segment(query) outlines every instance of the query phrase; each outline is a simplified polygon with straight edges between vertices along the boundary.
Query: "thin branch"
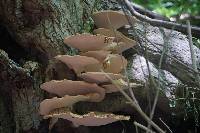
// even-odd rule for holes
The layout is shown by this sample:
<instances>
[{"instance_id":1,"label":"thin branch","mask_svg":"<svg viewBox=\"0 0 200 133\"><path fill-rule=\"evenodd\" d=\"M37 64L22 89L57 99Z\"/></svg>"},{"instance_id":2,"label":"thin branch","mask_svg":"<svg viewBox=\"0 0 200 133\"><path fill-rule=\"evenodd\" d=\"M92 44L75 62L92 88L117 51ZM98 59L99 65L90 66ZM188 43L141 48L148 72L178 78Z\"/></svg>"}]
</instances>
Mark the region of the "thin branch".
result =
<instances>
[{"instance_id":1,"label":"thin branch","mask_svg":"<svg viewBox=\"0 0 200 133\"><path fill-rule=\"evenodd\" d=\"M160 118L159 119L163 124L169 131L170 133L174 133L172 131L166 123Z\"/></svg>"},{"instance_id":2,"label":"thin branch","mask_svg":"<svg viewBox=\"0 0 200 133\"><path fill-rule=\"evenodd\" d=\"M130 0L123 0L125 3L127 7L133 16L134 16L140 20L149 23L154 26L159 26L167 28L171 28L170 29L174 26L174 29L184 33L186 33L187 25L180 24L168 21L159 20L150 18L146 16L141 14L136 11L135 10L132 6L131 2L128 1ZM200 28L195 26L192 26L191 29L192 32L195 37L199 37L200 35Z\"/></svg>"},{"instance_id":3,"label":"thin branch","mask_svg":"<svg viewBox=\"0 0 200 133\"><path fill-rule=\"evenodd\" d=\"M169 19L161 15L146 9L147 8L144 8L141 6L132 2L131 4L134 9L138 12L143 15L146 15L151 18L154 19L162 20L169 21Z\"/></svg>"},{"instance_id":4,"label":"thin branch","mask_svg":"<svg viewBox=\"0 0 200 133\"><path fill-rule=\"evenodd\" d=\"M198 72L196 60L196 56L194 51L192 38L191 29L190 22L191 21L187 20L187 28L189 39L189 43L191 56L192 62L192 66L195 71ZM196 78L196 81L198 84L200 88L200 78L199 74L195 74Z\"/></svg>"},{"instance_id":5,"label":"thin branch","mask_svg":"<svg viewBox=\"0 0 200 133\"><path fill-rule=\"evenodd\" d=\"M161 82L160 79L161 81L160 77L162 64L164 56L167 52L168 50L168 42L170 35L172 31L172 29L169 35L167 37L165 34L164 30L160 28L160 32L162 32L164 42L163 46L163 50L161 54L160 61L159 59L158 72L158 86L156 85L154 80L153 78L153 83L152 81L154 87L156 88L156 94L154 100L152 109L150 114L150 118L152 121L154 114L155 110L159 96L160 88L161 90L160 83ZM150 124L148 124L148 128L150 129Z\"/></svg>"},{"instance_id":6,"label":"thin branch","mask_svg":"<svg viewBox=\"0 0 200 133\"><path fill-rule=\"evenodd\" d=\"M139 127L144 130L151 133L156 133L143 125L139 123L138 124L135 120L134 125L137 127Z\"/></svg>"}]
</instances>

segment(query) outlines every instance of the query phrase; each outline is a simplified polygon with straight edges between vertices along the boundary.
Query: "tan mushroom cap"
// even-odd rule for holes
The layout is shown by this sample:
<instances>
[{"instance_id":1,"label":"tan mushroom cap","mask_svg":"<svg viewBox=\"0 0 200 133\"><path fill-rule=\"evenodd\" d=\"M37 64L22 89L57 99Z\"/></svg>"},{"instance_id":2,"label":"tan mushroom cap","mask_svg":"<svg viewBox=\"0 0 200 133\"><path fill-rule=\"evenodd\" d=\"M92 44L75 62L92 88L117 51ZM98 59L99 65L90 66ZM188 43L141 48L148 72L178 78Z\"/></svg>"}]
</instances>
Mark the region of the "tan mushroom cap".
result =
<instances>
[{"instance_id":1,"label":"tan mushroom cap","mask_svg":"<svg viewBox=\"0 0 200 133\"><path fill-rule=\"evenodd\" d=\"M89 83L82 81L78 81L66 80L67 79L58 81L54 80L47 82L43 83L40 87L42 87L40 88L50 93L52 93L62 97L62 96L67 95L75 96L76 95L86 95L90 97L89 101L92 102L99 102L103 100L105 96L105 92L104 88L101 87L94 83Z\"/></svg>"},{"instance_id":2,"label":"tan mushroom cap","mask_svg":"<svg viewBox=\"0 0 200 133\"><path fill-rule=\"evenodd\" d=\"M120 87L121 90L125 90L128 89L129 86L131 87L129 88L133 88L141 86L140 84L132 83L130 83L128 87L128 83L126 82L122 79L116 79L118 80L113 80L114 84L113 83L111 84L101 85L101 87L103 87L105 89L106 93L110 93L119 92L120 91L118 87Z\"/></svg>"},{"instance_id":3,"label":"tan mushroom cap","mask_svg":"<svg viewBox=\"0 0 200 133\"><path fill-rule=\"evenodd\" d=\"M106 73L106 76L104 72L86 72L88 73L83 73L80 75L78 76L81 78L85 81L87 82L100 84L105 83L111 83L110 79L108 77L107 79L107 74L112 80L116 80L124 77L120 74Z\"/></svg>"},{"instance_id":4,"label":"tan mushroom cap","mask_svg":"<svg viewBox=\"0 0 200 133\"><path fill-rule=\"evenodd\" d=\"M50 117L62 118L70 121L77 127L81 125L86 126L99 126L104 125L118 121L123 120L129 120L130 118L129 116L117 115L116 115L109 113L90 112L90 113L82 115L75 114L67 110L62 109L62 111L55 110L54 112L50 112L52 113L43 117L46 118L52 118Z\"/></svg>"},{"instance_id":5,"label":"tan mushroom cap","mask_svg":"<svg viewBox=\"0 0 200 133\"><path fill-rule=\"evenodd\" d=\"M65 95L65 96L61 98L55 97L50 99L46 99L41 102L40 105L40 113L41 115L45 115L49 114L49 112L55 109L65 107L70 107L74 104L80 101L86 101L90 98L87 96L79 95L75 96L71 96Z\"/></svg>"},{"instance_id":6,"label":"tan mushroom cap","mask_svg":"<svg viewBox=\"0 0 200 133\"><path fill-rule=\"evenodd\" d=\"M103 28L97 28L99 29L95 29L94 32L93 30L94 34L98 34L112 37L115 37L115 41L118 42L125 42L130 44L135 45L136 42L134 42L136 41L127 37L123 34L120 32L116 30L109 29Z\"/></svg>"},{"instance_id":7,"label":"tan mushroom cap","mask_svg":"<svg viewBox=\"0 0 200 133\"><path fill-rule=\"evenodd\" d=\"M112 84L103 85L101 86L105 89L106 93L108 93L119 92L119 88L117 87L120 87L120 89L125 90L123 89L128 89L128 83L126 82L122 79L117 79L119 80L113 80L114 84L110 83Z\"/></svg>"},{"instance_id":8,"label":"tan mushroom cap","mask_svg":"<svg viewBox=\"0 0 200 133\"><path fill-rule=\"evenodd\" d=\"M116 74L121 72L127 65L127 61L123 56L116 54L109 54L105 60L103 65L104 69L103 68L104 72L112 73L115 73Z\"/></svg>"},{"instance_id":9,"label":"tan mushroom cap","mask_svg":"<svg viewBox=\"0 0 200 133\"><path fill-rule=\"evenodd\" d=\"M58 60L62 62L68 66L69 68L74 70L76 74L80 74L82 72L89 72L100 71L102 67L101 63L96 59L91 57L84 56L74 55L76 56L62 55L57 55L59 56L54 57Z\"/></svg>"},{"instance_id":10,"label":"tan mushroom cap","mask_svg":"<svg viewBox=\"0 0 200 133\"><path fill-rule=\"evenodd\" d=\"M115 53L121 53L126 50L136 45L136 41L129 38L124 35L120 32L115 30L113 30L102 28L97 28L99 29L95 29L93 32L96 34L100 34L102 35L115 37L116 42L117 42L119 43L109 45L104 47L105 50L110 50L114 52Z\"/></svg>"},{"instance_id":11,"label":"tan mushroom cap","mask_svg":"<svg viewBox=\"0 0 200 133\"><path fill-rule=\"evenodd\" d=\"M117 42L119 43L115 42L114 42L112 43L107 46L103 48L103 50L110 51L114 54L120 54L126 50L132 47L133 46L123 42Z\"/></svg>"},{"instance_id":12,"label":"tan mushroom cap","mask_svg":"<svg viewBox=\"0 0 200 133\"><path fill-rule=\"evenodd\" d=\"M98 51L90 51L83 53L79 54L82 56L92 57L96 59L101 62L103 62L106 58L111 52L112 51L106 51L100 50Z\"/></svg>"},{"instance_id":13,"label":"tan mushroom cap","mask_svg":"<svg viewBox=\"0 0 200 133\"><path fill-rule=\"evenodd\" d=\"M106 10L107 11L102 11L94 13L92 17L94 21L96 26L99 28L116 29L117 29L125 25L129 25L129 23L127 19L127 17L129 17L132 22L135 22L136 20L133 16L127 16L123 13L118 11Z\"/></svg>"},{"instance_id":14,"label":"tan mushroom cap","mask_svg":"<svg viewBox=\"0 0 200 133\"><path fill-rule=\"evenodd\" d=\"M91 51L100 50L104 47L108 45L109 43L113 42L114 38L115 37L109 37L102 35L93 35L86 33L82 34L73 35L68 37L67 37L64 39L64 43L67 44L67 45L80 50L81 51L85 52L87 51Z\"/></svg>"}]
</instances>

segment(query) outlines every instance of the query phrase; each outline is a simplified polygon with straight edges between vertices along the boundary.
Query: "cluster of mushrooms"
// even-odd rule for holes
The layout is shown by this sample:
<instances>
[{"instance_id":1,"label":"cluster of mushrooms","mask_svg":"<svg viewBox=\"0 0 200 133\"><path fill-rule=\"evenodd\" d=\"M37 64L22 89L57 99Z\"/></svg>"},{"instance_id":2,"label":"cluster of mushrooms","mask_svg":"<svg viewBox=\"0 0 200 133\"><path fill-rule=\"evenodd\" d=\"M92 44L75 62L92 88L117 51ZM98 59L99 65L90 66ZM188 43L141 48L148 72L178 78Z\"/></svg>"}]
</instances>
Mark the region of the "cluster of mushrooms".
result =
<instances>
[{"instance_id":1,"label":"cluster of mushrooms","mask_svg":"<svg viewBox=\"0 0 200 133\"><path fill-rule=\"evenodd\" d=\"M69 46L77 49L80 51L80 55L71 56L69 55L59 55L54 58L63 63L68 67L74 71L80 81L74 81L65 79L63 80L53 80L46 82L41 85L41 89L42 89L52 94L55 94L60 97L55 97L48 99L43 100L40 104L40 113L45 119L50 118L57 120L59 118L66 119L72 122L76 126L82 125L87 126L96 126L105 125L116 121L123 120L128 120L131 118L129 116L115 115L111 113L95 112L90 112L86 114L82 115L77 114L72 112L74 104L81 101L94 102L101 102L105 97L107 93L111 93L118 92L119 88L116 87L116 83L121 89L127 89L128 85L123 75L123 71L127 65L127 60L120 54L124 51L134 46L136 43L135 41L125 36L121 33L116 30L123 26L128 24L126 16L122 13L115 11L101 11L93 14L93 18L95 25L99 28L94 30L94 35L88 33L80 34L73 35L65 38L64 43ZM132 88L133 87L138 85L134 83L131 83ZM135 18L128 16L132 19Z\"/></svg>"}]
</instances>

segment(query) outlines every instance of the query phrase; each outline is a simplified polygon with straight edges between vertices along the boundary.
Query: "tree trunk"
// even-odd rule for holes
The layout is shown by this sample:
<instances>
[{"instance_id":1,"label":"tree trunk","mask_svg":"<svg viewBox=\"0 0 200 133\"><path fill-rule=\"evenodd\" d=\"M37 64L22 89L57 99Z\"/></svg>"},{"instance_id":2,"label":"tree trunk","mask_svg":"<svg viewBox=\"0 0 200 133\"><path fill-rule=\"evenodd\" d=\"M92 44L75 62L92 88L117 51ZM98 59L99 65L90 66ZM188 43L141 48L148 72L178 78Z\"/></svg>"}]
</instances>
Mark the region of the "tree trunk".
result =
<instances>
[{"instance_id":1,"label":"tree trunk","mask_svg":"<svg viewBox=\"0 0 200 133\"><path fill-rule=\"evenodd\" d=\"M49 0L2 0L0 3L0 23L6 27L12 37L17 43L21 49L12 50L9 56L18 55L25 49L28 60L34 60L38 62L32 62L20 63L20 59L17 60L21 65L16 64L11 60L10 60L5 52L0 51L1 58L0 59L0 91L1 89L0 102L0 132L5 133L20 132L29 130L32 128L38 130L41 118L38 113L38 107L39 103L43 98L43 92L41 92L39 86L45 80L45 70L49 60L56 55L61 54L70 54L75 52L64 45L63 41L64 37L72 34L84 32L84 26L90 15L97 7L101 8L100 1L90 0L61 0L57 1ZM1 43L1 48L5 49L10 47Z\"/></svg>"},{"instance_id":2,"label":"tree trunk","mask_svg":"<svg viewBox=\"0 0 200 133\"><path fill-rule=\"evenodd\" d=\"M69 35L82 32L84 31L84 25L87 20L89 16L94 10L99 3L94 0L75 0L77 1L72 0L64 1L66 0L57 1L43 0L45 1L33 0L12 0L4 1L4 0L0 2L0 15L1 21L8 29L12 35L17 41L22 46L29 52L43 62L48 62L48 58L52 57L59 54L63 54L70 51L63 43L63 38Z\"/></svg>"}]
</instances>

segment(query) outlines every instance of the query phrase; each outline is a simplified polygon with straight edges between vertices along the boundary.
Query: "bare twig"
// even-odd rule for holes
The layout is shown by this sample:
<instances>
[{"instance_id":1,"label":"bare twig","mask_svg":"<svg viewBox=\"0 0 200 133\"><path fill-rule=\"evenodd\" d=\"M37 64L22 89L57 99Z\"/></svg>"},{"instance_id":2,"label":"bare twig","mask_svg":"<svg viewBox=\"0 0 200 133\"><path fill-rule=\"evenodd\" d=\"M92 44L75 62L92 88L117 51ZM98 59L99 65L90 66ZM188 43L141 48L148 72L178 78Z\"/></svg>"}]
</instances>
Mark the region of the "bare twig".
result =
<instances>
[{"instance_id":1,"label":"bare twig","mask_svg":"<svg viewBox=\"0 0 200 133\"><path fill-rule=\"evenodd\" d=\"M164 30L162 29L159 30L162 32L163 36L164 43L163 48L163 52L162 50L161 56L159 61L158 72L158 86L156 85L154 81L152 81L153 85L156 89L156 93L153 104L152 109L150 114L150 118L152 121L154 114L157 103L159 95L160 89L160 80L161 68L163 59L165 54L168 50L168 44L169 36L166 36ZM150 125L148 122L148 129L150 129ZM152 80L154 80L153 78ZM146 132L148 133L148 131Z\"/></svg>"},{"instance_id":2,"label":"bare twig","mask_svg":"<svg viewBox=\"0 0 200 133\"><path fill-rule=\"evenodd\" d=\"M131 3L131 4L135 10L141 14L146 15L151 18L154 19L162 20L169 21L169 19L159 14L158 14L146 9L147 8L144 8L141 6L137 4L133 3Z\"/></svg>"},{"instance_id":3,"label":"bare twig","mask_svg":"<svg viewBox=\"0 0 200 133\"><path fill-rule=\"evenodd\" d=\"M140 20L143 21L147 22L154 26L159 26L167 28L173 28L171 27L175 26L174 29L184 33L186 33L187 25L180 24L168 21L166 21L154 19L147 17L146 16L141 14L136 11L135 10L132 6L131 2L128 1L130 0L123 0L125 3L127 7L133 16L134 16ZM191 29L192 32L195 37L199 37L200 35L200 28L195 26L192 26Z\"/></svg>"},{"instance_id":4,"label":"bare twig","mask_svg":"<svg viewBox=\"0 0 200 133\"><path fill-rule=\"evenodd\" d=\"M174 133L172 131L166 123L160 118L159 119L163 124L169 131L170 133Z\"/></svg>"},{"instance_id":5,"label":"bare twig","mask_svg":"<svg viewBox=\"0 0 200 133\"><path fill-rule=\"evenodd\" d=\"M138 126L134 126L136 127L136 133L139 133L138 128Z\"/></svg>"},{"instance_id":6,"label":"bare twig","mask_svg":"<svg viewBox=\"0 0 200 133\"><path fill-rule=\"evenodd\" d=\"M196 56L194 51L192 38L191 29L190 22L191 21L187 20L187 28L189 40L190 52L191 52L192 66L195 71L198 72L196 61ZM200 88L200 78L199 74L195 74L196 78L196 81L198 84Z\"/></svg>"},{"instance_id":7,"label":"bare twig","mask_svg":"<svg viewBox=\"0 0 200 133\"><path fill-rule=\"evenodd\" d=\"M134 121L134 125L137 127L135 128L139 127L144 130L151 133L156 133L153 131L141 124L136 122L137 121Z\"/></svg>"}]
</instances>

